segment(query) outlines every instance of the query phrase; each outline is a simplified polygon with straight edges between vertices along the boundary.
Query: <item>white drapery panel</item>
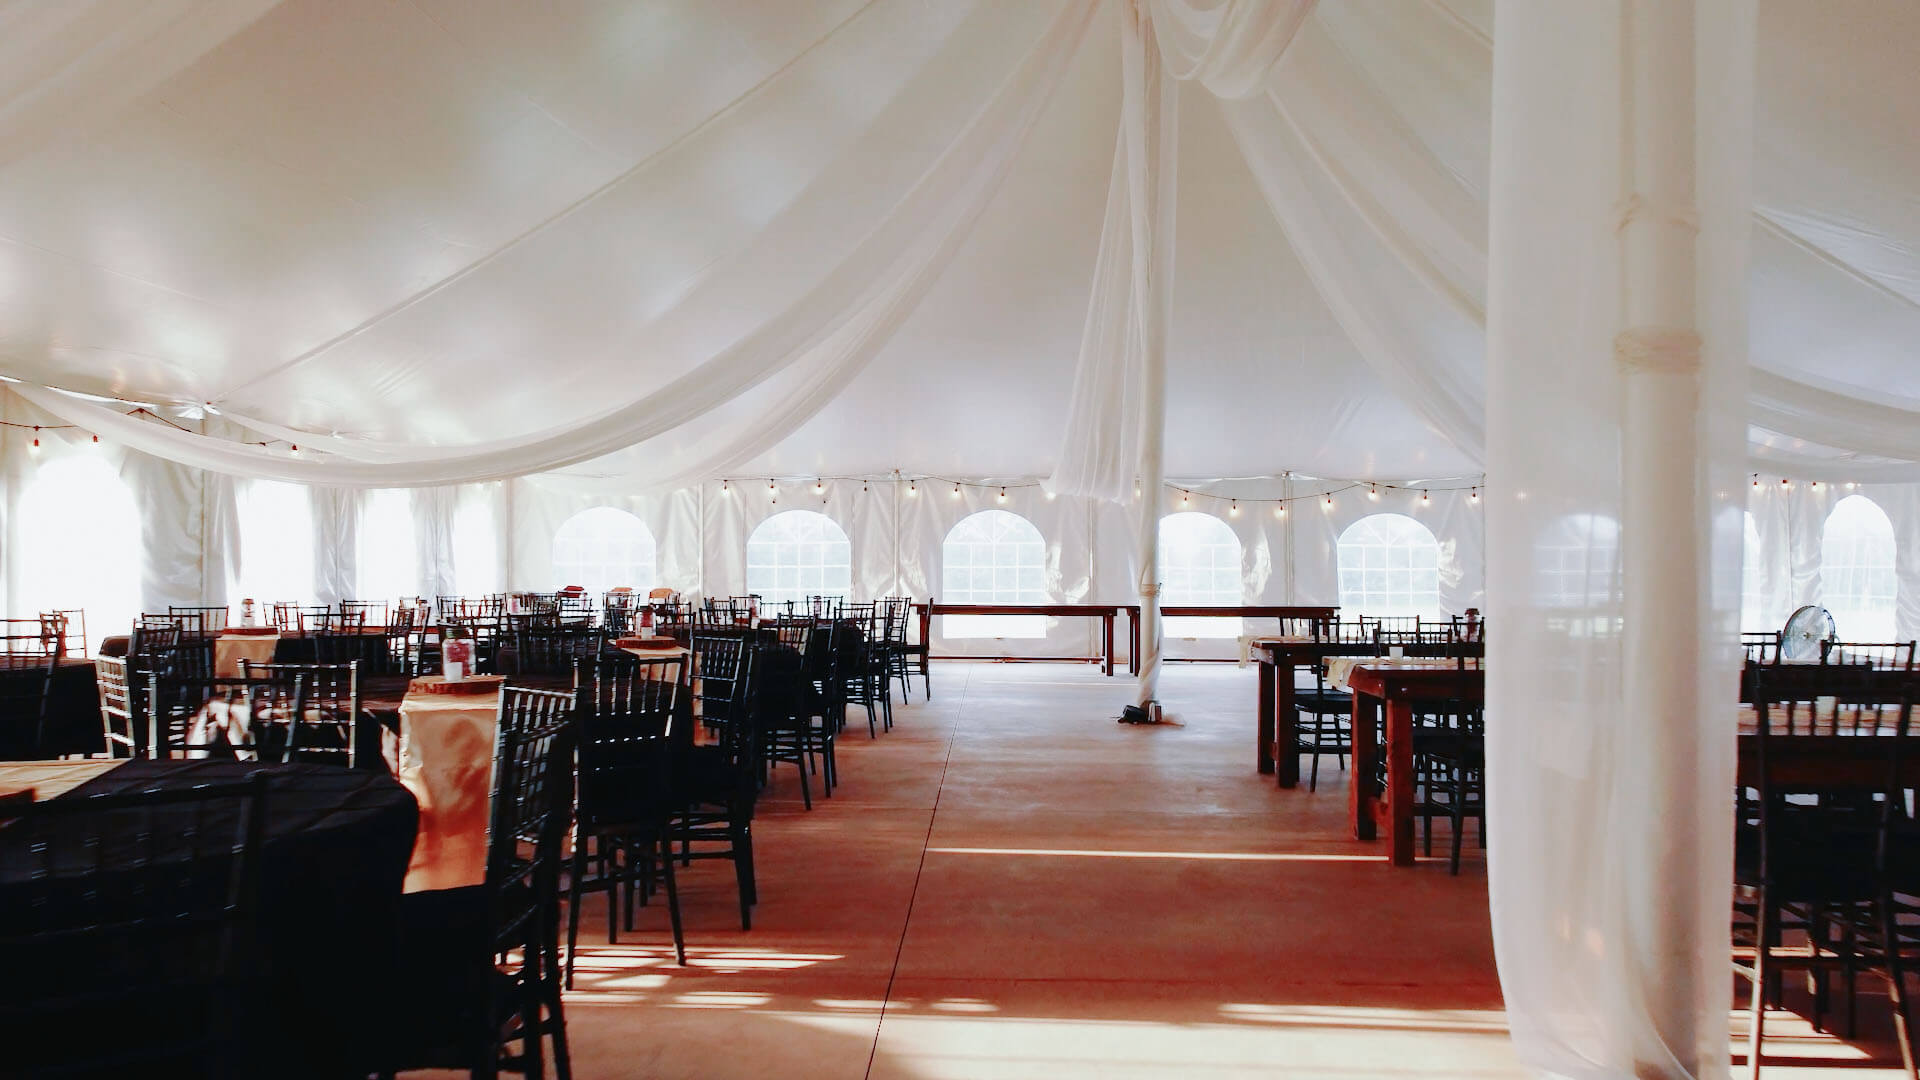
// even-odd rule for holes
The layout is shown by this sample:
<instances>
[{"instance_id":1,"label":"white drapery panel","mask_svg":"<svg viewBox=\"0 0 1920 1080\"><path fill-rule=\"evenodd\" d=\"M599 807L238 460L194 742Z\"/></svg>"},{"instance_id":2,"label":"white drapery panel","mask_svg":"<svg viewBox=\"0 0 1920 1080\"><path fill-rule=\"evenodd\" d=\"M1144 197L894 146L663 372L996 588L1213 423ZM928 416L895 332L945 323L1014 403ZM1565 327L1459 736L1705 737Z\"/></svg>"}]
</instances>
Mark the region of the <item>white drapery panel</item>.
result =
<instances>
[{"instance_id":1,"label":"white drapery panel","mask_svg":"<svg viewBox=\"0 0 1920 1080\"><path fill-rule=\"evenodd\" d=\"M1163 400L1147 400L1149 353L1163 354L1172 284L1167 278L1175 241L1171 190L1177 162L1177 87L1179 79L1200 79L1211 91L1243 97L1263 82L1313 8L1313 0L1233 0L1208 10L1177 0L1116 0L1121 6L1123 95L1106 211L1063 437L1047 490L1126 502L1139 475L1145 424L1157 424Z\"/></svg>"},{"instance_id":2,"label":"white drapery panel","mask_svg":"<svg viewBox=\"0 0 1920 1080\"><path fill-rule=\"evenodd\" d=\"M1618 0L1610 3L1502 4L1495 31L1488 318L1488 563L1503 569L1489 587L1489 618L1505 629L1490 643L1487 712L1489 884L1496 948L1510 1023L1522 1059L1549 1077L1715 1078L1727 1074L1736 676L1742 509L1747 252L1755 10L1750 0Z\"/></svg>"},{"instance_id":3,"label":"white drapery panel","mask_svg":"<svg viewBox=\"0 0 1920 1080\"><path fill-rule=\"evenodd\" d=\"M33 0L9 0L0 6L0 167L60 139L82 134L180 71L273 7L280 0L61 0L55 4Z\"/></svg>"}]
</instances>

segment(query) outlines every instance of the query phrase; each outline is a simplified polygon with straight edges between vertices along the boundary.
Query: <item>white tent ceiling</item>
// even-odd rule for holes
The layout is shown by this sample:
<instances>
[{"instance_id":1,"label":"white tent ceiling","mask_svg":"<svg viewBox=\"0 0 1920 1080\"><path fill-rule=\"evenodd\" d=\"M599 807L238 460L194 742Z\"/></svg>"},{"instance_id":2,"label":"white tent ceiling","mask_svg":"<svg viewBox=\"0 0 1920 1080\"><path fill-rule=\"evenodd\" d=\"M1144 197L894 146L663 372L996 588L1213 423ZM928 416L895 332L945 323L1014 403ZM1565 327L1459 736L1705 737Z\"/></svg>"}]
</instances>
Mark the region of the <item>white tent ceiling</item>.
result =
<instances>
[{"instance_id":1,"label":"white tent ceiling","mask_svg":"<svg viewBox=\"0 0 1920 1080\"><path fill-rule=\"evenodd\" d=\"M298 0L173 4L202 22L165 57L133 56L159 73L123 102L75 91L66 126L0 123L0 373L31 383L152 402L197 403L303 430L453 447L568 428L661 389L751 333L837 267L1029 55L1068 0L1032 4L827 0L804 3L449 0ZM1785 461L1838 463L1898 471L1920 427L1920 272L1920 10L1904 0L1761 3L1752 358L1782 406L1760 418L1762 451ZM1012 476L1047 473L1059 448L1110 174L1119 95L1114 16L1104 4L997 192L929 291L839 395L789 435L735 463L735 475L908 471ZM1454 444L1426 421L1419 388L1363 359L1295 251L1215 98L1193 91L1183 101L1167 467L1175 475L1444 476L1478 471L1478 448ZM1403 145L1367 147L1370 161L1408 160L1446 180L1467 245L1428 253L1473 303L1483 298L1491 4L1482 0L1323 0L1283 65L1359 73ZM757 420L816 373L799 363L714 411L583 471L698 464L714 441ZM41 105L1 83L0 119ZM0 5L0 21L44 20L48 5ZM1376 196L1399 178L1390 170L1358 187ZM1408 360L1444 366L1452 343ZM1295 117L1332 103L1283 100ZM1422 340L1451 341L1437 321Z\"/></svg>"}]
</instances>

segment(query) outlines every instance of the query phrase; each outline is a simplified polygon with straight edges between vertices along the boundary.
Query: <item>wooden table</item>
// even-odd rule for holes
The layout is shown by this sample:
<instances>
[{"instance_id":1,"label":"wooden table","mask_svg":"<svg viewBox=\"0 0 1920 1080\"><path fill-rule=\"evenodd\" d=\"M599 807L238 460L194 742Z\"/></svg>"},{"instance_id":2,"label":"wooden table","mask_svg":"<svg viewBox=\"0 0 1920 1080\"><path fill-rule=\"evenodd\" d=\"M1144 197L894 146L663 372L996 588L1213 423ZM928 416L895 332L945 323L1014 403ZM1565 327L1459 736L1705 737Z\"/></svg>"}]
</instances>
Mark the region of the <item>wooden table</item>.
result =
<instances>
[{"instance_id":1,"label":"wooden table","mask_svg":"<svg viewBox=\"0 0 1920 1080\"><path fill-rule=\"evenodd\" d=\"M1287 621L1328 622L1336 618L1339 609L1335 606L1241 605L1163 605L1159 612L1164 618L1226 617L1245 619L1273 618L1280 621L1283 631ZM1129 672L1138 675L1141 649L1140 628L1140 604L1123 606L1129 617ZM1262 772L1272 772L1270 764Z\"/></svg>"},{"instance_id":2,"label":"wooden table","mask_svg":"<svg viewBox=\"0 0 1920 1080\"><path fill-rule=\"evenodd\" d=\"M929 602L914 604L919 620L920 642L930 643L931 619L937 615L1032 615L1054 617L1083 617L1098 618L1102 624L1102 649L1101 656L1061 658L1101 661L1105 676L1113 676L1115 667L1115 618L1125 609L1123 605L1078 604L955 604ZM924 680L928 670L928 653L923 651L920 655L920 669Z\"/></svg>"},{"instance_id":3,"label":"wooden table","mask_svg":"<svg viewBox=\"0 0 1920 1080\"><path fill-rule=\"evenodd\" d=\"M1416 704L1455 700L1485 701L1484 670L1477 668L1463 670L1450 666L1420 667L1358 666L1348 676L1353 698L1349 811L1356 839L1375 840L1377 824L1387 825L1391 864L1401 866L1414 864L1412 716ZM1384 797L1375 797L1370 780L1375 753L1385 753L1386 779ZM1384 746L1375 747L1376 717L1384 709Z\"/></svg>"},{"instance_id":4,"label":"wooden table","mask_svg":"<svg viewBox=\"0 0 1920 1080\"><path fill-rule=\"evenodd\" d=\"M1317 641L1307 636L1279 636L1253 640L1252 647L1260 664L1257 708L1256 765L1261 774L1277 773L1279 787L1292 788L1299 783L1299 755L1294 750L1291 732L1295 710L1295 679L1298 668L1322 664L1328 657L1370 654L1374 646L1363 642ZM1460 644L1443 645L1408 645L1403 649L1407 656L1440 656L1461 648ZM1481 643L1469 643L1470 654L1479 655L1483 650Z\"/></svg>"}]
</instances>

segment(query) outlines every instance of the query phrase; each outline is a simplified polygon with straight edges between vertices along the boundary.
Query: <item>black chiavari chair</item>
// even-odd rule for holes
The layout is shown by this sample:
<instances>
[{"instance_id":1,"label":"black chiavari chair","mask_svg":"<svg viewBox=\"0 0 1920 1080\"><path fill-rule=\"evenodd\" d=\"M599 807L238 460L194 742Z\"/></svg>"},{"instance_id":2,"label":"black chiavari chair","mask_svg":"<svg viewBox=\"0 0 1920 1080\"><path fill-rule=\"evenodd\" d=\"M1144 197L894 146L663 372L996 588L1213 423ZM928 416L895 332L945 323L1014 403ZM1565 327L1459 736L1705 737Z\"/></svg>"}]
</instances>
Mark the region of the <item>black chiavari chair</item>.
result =
<instances>
[{"instance_id":1,"label":"black chiavari chair","mask_svg":"<svg viewBox=\"0 0 1920 1080\"><path fill-rule=\"evenodd\" d=\"M1908 809L1912 783L1906 778L1920 749L1911 723L1914 689L1910 679L1891 691L1869 662L1749 665L1744 677L1754 707L1750 783L1738 792L1733 941L1752 961L1734 968L1751 980L1748 1074L1759 1076L1766 1004L1779 1001L1782 969L1808 967L1815 976L1816 1027L1826 1003L1828 973L1840 968L1852 1017L1855 971L1862 963L1882 974L1888 987L1907 1075L1915 1075L1911 1006L1905 984L1907 961L1914 951L1913 928L1901 925L1901 895L1920 891L1920 848ZM1852 768L1826 767L1813 776L1796 769L1799 748L1824 740L1827 754L1861 740ZM1788 931L1805 933L1805 947L1782 948Z\"/></svg>"},{"instance_id":2,"label":"black chiavari chair","mask_svg":"<svg viewBox=\"0 0 1920 1080\"><path fill-rule=\"evenodd\" d=\"M594 891L607 893L607 942L616 943L623 909L627 930L633 929L635 893L650 890L656 865L664 882L677 961L685 965L685 945L668 826L675 809L672 784L676 747L690 739L691 728L682 722L681 708L690 689L685 661L678 657L638 657L615 651L599 658L582 680L584 702L580 717L576 840L568 879L568 922L564 985L572 988L581 900Z\"/></svg>"},{"instance_id":3,"label":"black chiavari chair","mask_svg":"<svg viewBox=\"0 0 1920 1080\"><path fill-rule=\"evenodd\" d=\"M1362 656L1379 656L1381 630L1374 623L1315 620L1311 627L1314 644L1336 647L1338 652L1327 651L1312 670L1313 686L1295 688L1295 715L1293 719L1293 753L1310 756L1309 791L1316 791L1320 757L1334 755L1343 771L1351 748L1352 695L1328 686L1325 659L1333 655Z\"/></svg>"},{"instance_id":4,"label":"black chiavari chair","mask_svg":"<svg viewBox=\"0 0 1920 1080\"><path fill-rule=\"evenodd\" d=\"M263 1048L248 1043L258 956L255 940L268 779L263 773L244 783L205 784L181 790L66 797L29 804L0 834L0 851L33 867L9 889L9 916L0 922L0 949L15 977L0 980L0 1037L5 1040L9 1076L166 1076L241 1077L256 1074Z\"/></svg>"},{"instance_id":5,"label":"black chiavari chair","mask_svg":"<svg viewBox=\"0 0 1920 1080\"><path fill-rule=\"evenodd\" d=\"M378 732L375 723L362 710L360 660L339 664L302 664L256 663L242 659L241 664L243 678L276 678L297 684L299 711L266 717L283 732L276 739L279 761L342 765L349 768L381 769L386 767L377 742ZM258 726L263 719L256 715L253 722Z\"/></svg>"},{"instance_id":6,"label":"black chiavari chair","mask_svg":"<svg viewBox=\"0 0 1920 1080\"><path fill-rule=\"evenodd\" d=\"M199 616L198 632L216 636L230 625L230 609L224 605L195 605L183 606L169 605L169 615L178 616Z\"/></svg>"},{"instance_id":7,"label":"black chiavari chair","mask_svg":"<svg viewBox=\"0 0 1920 1080\"><path fill-rule=\"evenodd\" d=\"M753 857L751 822L757 797L759 740L754 709L754 652L744 635L719 635L695 632L692 643L695 710L703 723L718 730L717 744L688 747L676 764L674 783L676 814L670 826L669 838L679 843L679 859L727 859L733 863L739 892L742 929L751 929L751 906L757 901Z\"/></svg>"}]
</instances>

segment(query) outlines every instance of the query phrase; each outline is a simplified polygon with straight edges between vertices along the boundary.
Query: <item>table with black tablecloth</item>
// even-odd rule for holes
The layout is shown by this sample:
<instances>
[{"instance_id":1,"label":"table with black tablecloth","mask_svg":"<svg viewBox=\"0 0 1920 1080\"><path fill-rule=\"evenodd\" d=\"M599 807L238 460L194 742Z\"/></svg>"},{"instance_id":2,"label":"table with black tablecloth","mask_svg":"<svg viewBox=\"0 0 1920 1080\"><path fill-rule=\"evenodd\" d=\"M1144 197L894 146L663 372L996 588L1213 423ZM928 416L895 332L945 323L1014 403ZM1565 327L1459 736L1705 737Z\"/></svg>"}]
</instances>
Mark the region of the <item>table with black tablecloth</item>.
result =
<instances>
[{"instance_id":1,"label":"table with black tablecloth","mask_svg":"<svg viewBox=\"0 0 1920 1080\"><path fill-rule=\"evenodd\" d=\"M237 781L264 770L269 773L256 957L266 965L259 1000L265 1003L254 1029L272 1057L262 1075L337 1075L371 1051L393 992L392 958L397 955L398 914L402 885L416 831L417 811L412 795L388 774L319 765L263 765L247 762L130 760L56 797L61 800ZM0 920L47 889L48 882L28 879L35 862L24 851L10 849L0 828ZM129 917L138 913L139 897L127 896ZM8 977L31 980L33 973L14 971Z\"/></svg>"}]
</instances>

